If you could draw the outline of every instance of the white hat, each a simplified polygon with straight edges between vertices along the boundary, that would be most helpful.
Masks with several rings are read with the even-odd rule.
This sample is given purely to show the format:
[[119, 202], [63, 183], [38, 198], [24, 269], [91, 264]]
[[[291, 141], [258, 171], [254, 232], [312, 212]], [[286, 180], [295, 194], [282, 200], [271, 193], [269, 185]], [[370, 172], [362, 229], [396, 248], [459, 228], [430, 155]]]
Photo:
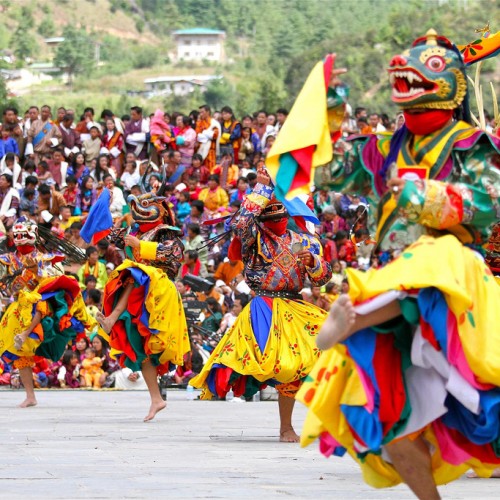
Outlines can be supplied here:
[[215, 286], [220, 287], [227, 286], [225, 282], [224, 281], [219, 279], [219, 280], [216, 281]]
[[107, 263], [106, 264], [106, 268], [112, 271], [115, 269], [115, 265], [113, 263], [109, 262]]
[[181, 192], [187, 189], [187, 186], [183, 183], [181, 183], [176, 186], [175, 190]]

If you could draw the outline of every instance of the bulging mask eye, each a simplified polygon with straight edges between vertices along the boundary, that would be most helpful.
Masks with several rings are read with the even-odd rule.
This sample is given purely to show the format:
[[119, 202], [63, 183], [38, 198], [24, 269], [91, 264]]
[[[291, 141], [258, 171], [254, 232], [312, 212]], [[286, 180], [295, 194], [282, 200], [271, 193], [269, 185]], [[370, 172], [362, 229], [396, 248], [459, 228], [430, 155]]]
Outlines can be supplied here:
[[432, 56], [426, 61], [426, 65], [431, 71], [436, 72], [440, 72], [445, 68], [446, 64], [444, 60], [441, 56]]

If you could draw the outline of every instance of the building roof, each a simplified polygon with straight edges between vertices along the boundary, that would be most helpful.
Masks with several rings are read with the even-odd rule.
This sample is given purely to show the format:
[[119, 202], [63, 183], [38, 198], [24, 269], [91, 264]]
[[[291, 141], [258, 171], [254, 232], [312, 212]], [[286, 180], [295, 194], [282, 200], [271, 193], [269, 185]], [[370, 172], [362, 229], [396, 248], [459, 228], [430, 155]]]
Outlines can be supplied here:
[[45, 38], [44, 41], [45, 43], [50, 44], [60, 43], [64, 42], [65, 38], [63, 37], [52, 37], [50, 38]]
[[225, 31], [205, 28], [189, 28], [191, 29], [187, 29], [177, 30], [173, 32], [173, 35], [225, 35]]
[[171, 83], [182, 82], [184, 81], [193, 83], [198, 84], [212, 80], [217, 79], [221, 79], [223, 76], [215, 75], [186, 75], [184, 76], [163, 76], [152, 78], [145, 79], [144, 82], [145, 84], [152, 83]]

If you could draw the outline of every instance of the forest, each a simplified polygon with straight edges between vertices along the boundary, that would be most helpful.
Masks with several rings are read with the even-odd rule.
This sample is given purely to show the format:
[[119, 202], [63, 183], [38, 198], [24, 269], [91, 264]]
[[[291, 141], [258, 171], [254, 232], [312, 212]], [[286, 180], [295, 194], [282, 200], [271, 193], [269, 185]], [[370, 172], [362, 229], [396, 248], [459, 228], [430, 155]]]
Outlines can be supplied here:
[[[229, 103], [238, 114], [258, 109], [273, 109], [290, 106], [313, 65], [331, 51], [337, 53], [337, 64], [350, 69], [344, 79], [350, 89], [350, 101], [356, 105], [366, 105], [377, 111], [390, 111], [389, 87], [385, 69], [391, 56], [409, 45], [413, 39], [424, 34], [431, 27], [461, 45], [477, 37], [476, 30], [492, 20], [492, 31], [500, 30], [493, 22], [500, 19], [500, 4], [499, 0], [350, 0], [203, 0], [53, 0], [49, 2], [25, 0], [1, 0], [11, 14], [7, 23], [5, 16], [0, 17], [0, 49], [8, 48], [18, 55], [18, 61], [36, 57], [40, 36], [66, 36], [66, 55], [59, 49], [54, 62], [67, 67], [73, 62], [74, 91], [117, 94], [124, 93], [128, 72], [148, 68], [162, 70], [176, 69], [168, 55], [172, 48], [171, 32], [179, 28], [202, 27], [225, 30], [228, 63], [207, 68], [207, 72], [223, 75], [223, 79], [210, 85], [204, 95], [196, 94], [186, 98], [168, 97], [163, 104], [167, 107], [186, 108], [199, 104], [201, 99], [216, 107]], [[102, 22], [87, 23], [77, 12], [89, 4], [95, 4], [101, 11]], [[111, 19], [119, 15], [132, 25], [126, 38], [109, 29]], [[484, 79], [499, 81], [498, 60], [490, 60], [483, 67]], [[100, 65], [95, 64], [93, 46], [97, 39], [100, 45]], [[106, 85], [110, 75], [124, 75], [119, 84]], [[181, 62], [176, 64], [187, 73], [197, 68]], [[122, 99], [125, 107], [129, 101]]]

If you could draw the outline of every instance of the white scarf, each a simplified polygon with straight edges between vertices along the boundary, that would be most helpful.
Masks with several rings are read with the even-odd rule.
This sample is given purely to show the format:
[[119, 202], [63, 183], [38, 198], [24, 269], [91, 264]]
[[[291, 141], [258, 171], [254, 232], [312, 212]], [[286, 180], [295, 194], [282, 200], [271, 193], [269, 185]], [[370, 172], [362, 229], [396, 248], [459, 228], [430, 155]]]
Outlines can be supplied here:
[[4, 216], [7, 217], [11, 217], [15, 216], [17, 212], [15, 208], [10, 208], [13, 196], [19, 200], [20, 198], [19, 194], [17, 190], [11, 187], [7, 192], [0, 207], [0, 217]]

